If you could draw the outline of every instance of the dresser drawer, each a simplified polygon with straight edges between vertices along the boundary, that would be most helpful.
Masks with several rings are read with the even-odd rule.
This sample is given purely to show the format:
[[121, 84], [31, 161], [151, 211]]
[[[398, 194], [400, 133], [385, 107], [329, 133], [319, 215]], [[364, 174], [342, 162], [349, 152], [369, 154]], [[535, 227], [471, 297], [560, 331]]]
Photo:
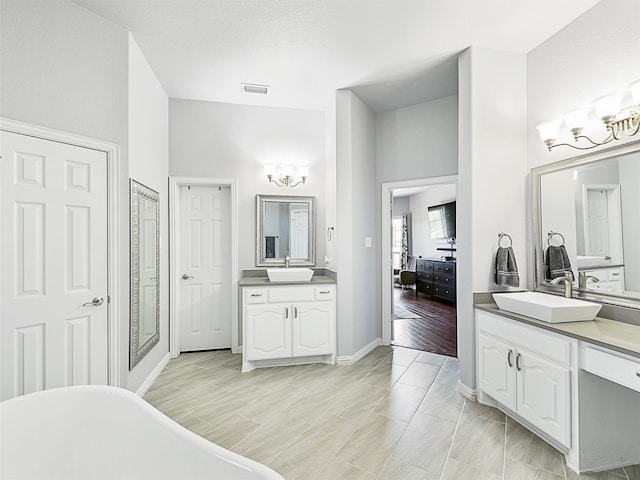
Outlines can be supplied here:
[[450, 287], [441, 285], [435, 284], [433, 288], [433, 295], [449, 300], [456, 300], [456, 294], [455, 285]]
[[590, 347], [586, 347], [583, 352], [582, 365], [582, 369], [586, 371], [636, 391], [640, 392], [640, 358], [636, 361], [628, 358], [620, 356]]
[[433, 278], [433, 273], [431, 272], [427, 272], [417, 271], [416, 275], [418, 280], [427, 281], [431, 281]]
[[430, 273], [433, 272], [433, 262], [424, 260], [418, 260], [416, 266], [416, 271], [419, 272], [426, 272]]
[[435, 273], [433, 278], [434, 284], [442, 285], [448, 287], [455, 288], [455, 276], [450, 274], [440, 273]]

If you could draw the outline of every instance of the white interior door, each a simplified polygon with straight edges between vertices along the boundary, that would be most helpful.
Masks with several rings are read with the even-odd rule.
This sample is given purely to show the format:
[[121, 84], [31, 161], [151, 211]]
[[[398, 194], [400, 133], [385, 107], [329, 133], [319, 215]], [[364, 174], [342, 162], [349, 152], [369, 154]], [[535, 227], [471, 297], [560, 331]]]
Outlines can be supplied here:
[[181, 207], [180, 234], [180, 306], [180, 352], [226, 348], [231, 347], [231, 240], [230, 217], [230, 187], [206, 187], [185, 185], [181, 187], [180, 202]]
[[0, 180], [0, 338], [2, 368], [1, 399], [56, 387], [84, 384], [108, 384], [107, 301], [108, 246], [107, 239], [107, 153], [18, 134], [2, 132]]
[[603, 256], [608, 256], [610, 252], [609, 243], [609, 225], [608, 212], [607, 191], [603, 189], [587, 189], [587, 203], [586, 208], [587, 218], [586, 255]]
[[309, 257], [308, 248], [308, 211], [306, 208], [302, 208], [292, 205], [290, 212], [290, 258], [299, 259], [306, 259]]

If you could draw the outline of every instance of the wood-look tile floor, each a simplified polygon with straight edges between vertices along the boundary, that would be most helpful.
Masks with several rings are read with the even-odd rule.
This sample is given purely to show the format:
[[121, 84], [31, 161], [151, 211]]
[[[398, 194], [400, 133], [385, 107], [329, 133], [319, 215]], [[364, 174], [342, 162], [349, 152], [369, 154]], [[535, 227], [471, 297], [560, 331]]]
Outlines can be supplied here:
[[280, 473], [287, 480], [406, 480], [578, 480], [583, 478], [606, 480], [640, 480], [640, 466], [581, 477], [568, 470], [560, 453], [497, 410], [464, 399], [457, 391], [459, 364], [455, 358], [398, 347], [379, 347], [355, 364], [331, 366], [321, 364], [260, 369], [244, 374], [240, 372], [241, 358], [226, 351], [183, 354], [169, 363], [144, 398], [161, 411], [195, 433], [233, 451], [263, 463]]

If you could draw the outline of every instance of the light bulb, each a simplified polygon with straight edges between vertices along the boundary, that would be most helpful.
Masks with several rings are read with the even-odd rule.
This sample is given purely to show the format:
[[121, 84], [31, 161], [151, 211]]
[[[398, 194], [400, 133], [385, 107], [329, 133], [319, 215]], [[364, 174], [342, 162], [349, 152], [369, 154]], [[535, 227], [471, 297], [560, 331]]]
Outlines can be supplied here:
[[640, 105], [640, 80], [636, 80], [629, 85], [629, 89], [630, 91], [635, 105]]
[[584, 109], [578, 109], [565, 113], [564, 118], [566, 127], [570, 130], [575, 138], [579, 135], [587, 123], [588, 115], [590, 110]]
[[616, 93], [603, 96], [595, 99], [593, 103], [599, 118], [606, 124], [611, 123], [619, 112], [621, 107], [622, 95]]
[[536, 128], [539, 132], [540, 137], [543, 142], [550, 148], [554, 143], [558, 135], [560, 126], [559, 122], [555, 121], [540, 123]]

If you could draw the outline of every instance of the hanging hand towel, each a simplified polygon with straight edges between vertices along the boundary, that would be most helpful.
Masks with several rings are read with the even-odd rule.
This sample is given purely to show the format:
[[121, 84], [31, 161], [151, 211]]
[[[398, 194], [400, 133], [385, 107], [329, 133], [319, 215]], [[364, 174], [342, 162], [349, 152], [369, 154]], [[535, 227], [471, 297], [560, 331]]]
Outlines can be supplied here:
[[568, 254], [564, 245], [558, 246], [548, 246], [545, 258], [546, 277], [548, 280], [552, 280], [558, 277], [569, 276], [573, 276], [571, 265]]
[[497, 285], [515, 287], [519, 287], [519, 278], [518, 269], [514, 253], [512, 247], [499, 247], [496, 255], [495, 270], [495, 281]]

